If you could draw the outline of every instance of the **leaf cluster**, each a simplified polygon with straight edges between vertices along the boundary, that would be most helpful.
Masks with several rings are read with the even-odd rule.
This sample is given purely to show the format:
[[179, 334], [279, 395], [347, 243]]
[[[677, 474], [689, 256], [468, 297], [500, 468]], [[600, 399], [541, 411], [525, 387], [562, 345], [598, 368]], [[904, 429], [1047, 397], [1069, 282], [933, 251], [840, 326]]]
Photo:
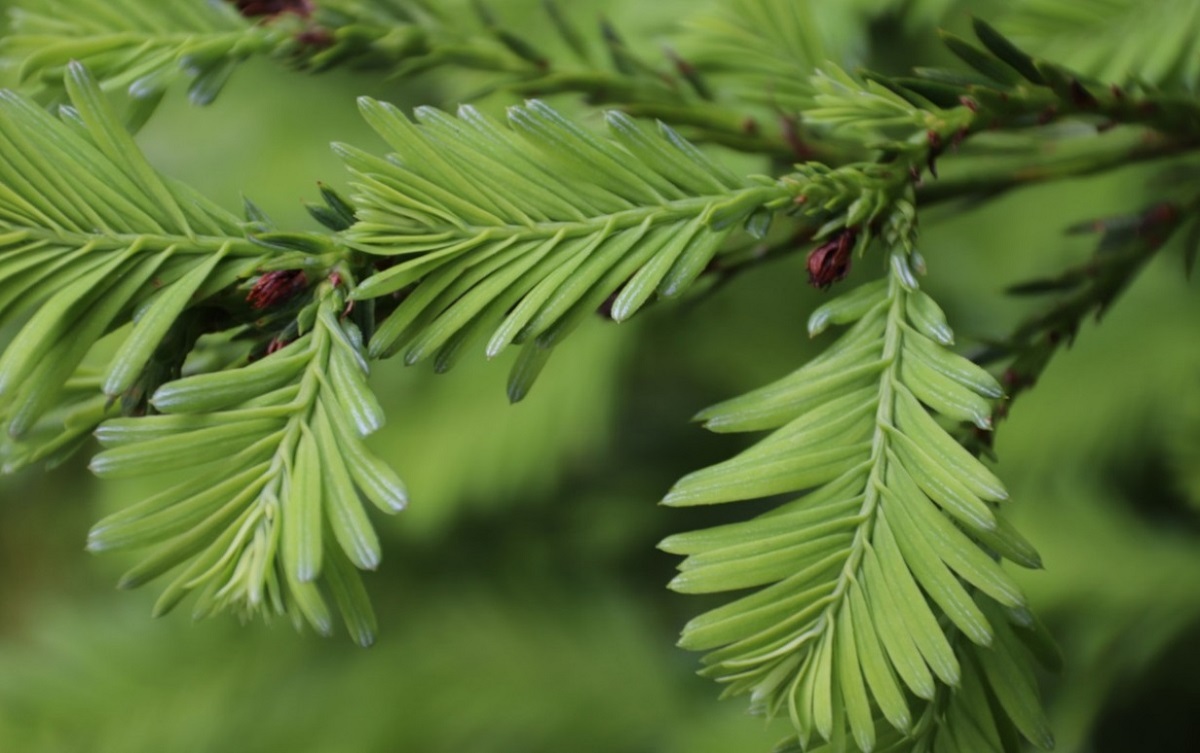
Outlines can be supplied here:
[[[1046, 721], [1032, 701], [1037, 695], [1029, 658], [1007, 623], [1030, 627], [1024, 596], [993, 558], [998, 556], [1028, 567], [1041, 566], [1036, 553], [995, 508], [1007, 495], [1000, 481], [953, 438], [935, 416], [991, 428], [991, 401], [1003, 393], [991, 375], [948, 349], [954, 338], [939, 307], [918, 287], [903, 252], [895, 252], [889, 280], [866, 284], [816, 310], [809, 327], [815, 334], [830, 324], [853, 325], [831, 348], [798, 371], [770, 385], [702, 412], [698, 417], [714, 432], [774, 430], [769, 436], [735, 458], [684, 477], [663, 501], [672, 506], [724, 503], [801, 492], [802, 496], [752, 520], [667, 538], [661, 548], [686, 557], [671, 587], [691, 594], [759, 589], [691, 621], [684, 629], [681, 646], [708, 652], [703, 673], [728, 684], [727, 694], [748, 693], [767, 714], [789, 714], [804, 747], [816, 735], [838, 749], [850, 738], [864, 751], [911, 746], [920, 735], [922, 713], [983, 715], [978, 738], [988, 746], [946, 745], [947, 750], [1010, 750], [1013, 728], [1043, 747], [1051, 742]], [[943, 709], [938, 687], [954, 687], [954, 702]], [[876, 729], [881, 718], [893, 729], [885, 734]], [[937, 704], [939, 711], [924, 711], [923, 703]]]
[[1142, 83], [1162, 89], [1181, 88], [1195, 93], [1200, 83], [1200, 7], [1188, 0], [1158, 0], [1148, 3], [1137, 0], [1020, 0], [1004, 19], [1003, 28], [1027, 47], [1097, 79], [1125, 84]]
[[809, 104], [811, 96], [808, 80], [813, 71], [828, 60], [827, 45], [821, 34], [822, 15], [808, 2], [790, 2], [786, 0], [737, 0], [719, 6], [712, 11], [689, 19], [686, 26], [693, 51], [688, 62], [709, 77], [733, 77], [744, 97], [796, 114]]
[[301, 314], [304, 330], [299, 338], [268, 356], [240, 368], [190, 376], [161, 386], [150, 400], [159, 415], [109, 420], [96, 433], [104, 450], [93, 458], [91, 468], [99, 477], [167, 476], [169, 482], [162, 492], [99, 521], [88, 536], [92, 551], [158, 546], [120, 581], [123, 587], [135, 587], [179, 567], [155, 607], [155, 614], [166, 613], [193, 591], [197, 592], [196, 617], [231, 608], [246, 616], [277, 613], [308, 622], [318, 633], [328, 634], [333, 626], [323, 590], [335, 600], [354, 639], [364, 646], [374, 641], [375, 617], [356, 569], [374, 570], [381, 560], [380, 544], [362, 506], [365, 499], [389, 515], [403, 509], [408, 499], [396, 474], [364, 447], [362, 439], [382, 426], [384, 416], [366, 382], [367, 369], [361, 334], [353, 323], [338, 318], [344, 301], [331, 289]]
[[513, 342], [524, 346], [510, 383], [510, 396], [521, 398], [556, 343], [603, 305], [617, 322], [629, 318], [655, 296], [678, 297], [701, 275], [724, 241], [740, 223], [754, 227], [763, 206], [787, 203], [787, 191], [773, 182], [748, 182], [719, 167], [668, 127], [650, 128], [619, 113], [608, 113], [609, 138], [597, 138], [538, 101], [509, 109], [507, 128], [470, 107], [461, 108], [457, 119], [430, 108], [418, 108], [416, 125], [390, 105], [364, 99], [363, 114], [395, 152], [386, 161], [350, 147], [337, 147], [353, 174], [356, 223], [343, 236], [352, 247], [385, 258], [391, 265], [365, 280], [353, 293], [356, 299], [377, 299], [398, 294], [403, 298], [383, 320], [370, 343], [371, 356], [382, 357], [403, 351], [409, 364], [434, 356], [443, 370], [470, 338], [491, 333], [486, 352], [492, 357]]
[[196, 104], [207, 104], [220, 92], [238, 62], [276, 47], [287, 37], [278, 30], [255, 25], [241, 16], [231, 2], [194, 3], [187, 0], [166, 0], [149, 4], [132, 0], [77, 2], [49, 0], [34, 7], [15, 7], [11, 12], [12, 33], [3, 42], [2, 53], [7, 59], [19, 62], [18, 77], [22, 84], [52, 100], [62, 101], [65, 95], [62, 86], [67, 65], [72, 61], [84, 62], [107, 91], [128, 91], [132, 105], [130, 116], [136, 125], [149, 116], [171, 83], [190, 76], [189, 95]]

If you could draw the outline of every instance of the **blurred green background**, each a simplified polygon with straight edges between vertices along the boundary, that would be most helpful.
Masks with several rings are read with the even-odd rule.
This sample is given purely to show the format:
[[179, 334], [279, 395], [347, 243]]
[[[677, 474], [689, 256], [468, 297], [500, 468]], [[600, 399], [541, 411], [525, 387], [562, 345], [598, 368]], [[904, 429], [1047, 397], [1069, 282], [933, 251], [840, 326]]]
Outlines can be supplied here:
[[[822, 298], [806, 286], [803, 254], [751, 272], [702, 301], [654, 308], [620, 327], [597, 320], [561, 349], [528, 401], [514, 408], [504, 398], [505, 366], [470, 357], [447, 376], [385, 363], [374, 378], [391, 421], [373, 443], [409, 483], [413, 504], [405, 514], [377, 522], [385, 541], [385, 565], [366, 580], [380, 615], [381, 639], [369, 650], [294, 632], [288, 623], [239, 625], [229, 619], [192, 623], [186, 609], [159, 621], [148, 617], [155, 591], [116, 593], [112, 585], [129, 560], [82, 551], [89, 523], [141, 494], [134, 484], [95, 481], [85, 472], [86, 457], [49, 475], [30, 473], [0, 481], [0, 751], [416, 751], [736, 753], [767, 750], [786, 730], [746, 716], [744, 699], [718, 702], [719, 688], [694, 676], [698, 658], [672, 647], [679, 627], [711, 603], [665, 591], [675, 560], [653, 549], [662, 536], [748, 514], [745, 509], [673, 511], [655, 505], [676, 477], [739, 450], [750, 438], [709, 435], [688, 422], [695, 410], [793, 370], [821, 346], [803, 335], [806, 315]], [[1163, 251], [1099, 327], [1089, 324], [1002, 426], [997, 447], [1015, 521], [1043, 553], [1045, 571], [1019, 574], [1033, 604], [1062, 642], [1067, 668], [1045, 684], [1061, 751], [1187, 751], [1200, 737], [1200, 299], [1174, 245]], [[232, 209], [249, 195], [284, 226], [312, 228], [300, 202], [317, 197], [316, 180], [345, 185], [329, 141], [382, 147], [356, 115], [356, 95], [453, 106], [466, 85], [455, 77], [401, 83], [349, 72], [310, 78], [259, 60], [242, 69], [216, 105], [197, 111], [176, 91], [139, 139], [155, 164]], [[1086, 259], [1091, 240], [1063, 237], [1061, 230], [1079, 219], [1138, 209], [1165, 194], [1153, 166], [1011, 194], [982, 210], [938, 209], [925, 216], [926, 285], [943, 304], [963, 340], [1002, 334], [1039, 303], [1002, 297], [1005, 285]], [[599, 2], [570, 3], [578, 19], [606, 13], [653, 59], [681, 17], [706, 3], [677, 0]], [[887, 70], [942, 60], [929, 30], [884, 16], [857, 32], [856, 55]], [[928, 3], [954, 28], [966, 25], [969, 10], [998, 13], [1003, 3]], [[519, 28], [535, 1], [491, 3]], [[767, 167], [723, 152], [720, 158], [749, 173]], [[877, 274], [877, 261], [857, 266], [851, 284]]]

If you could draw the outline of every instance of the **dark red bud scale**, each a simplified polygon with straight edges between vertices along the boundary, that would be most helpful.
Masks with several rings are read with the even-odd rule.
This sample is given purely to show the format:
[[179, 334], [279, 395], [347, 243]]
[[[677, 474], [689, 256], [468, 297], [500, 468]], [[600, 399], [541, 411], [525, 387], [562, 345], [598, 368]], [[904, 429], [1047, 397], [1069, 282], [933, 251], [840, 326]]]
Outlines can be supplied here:
[[618, 288], [603, 301], [597, 309], [596, 313], [602, 318], [608, 320], [614, 320], [613, 309], [616, 301], [622, 289]]
[[964, 126], [957, 130], [952, 138], [951, 147], [956, 154], [960, 146], [970, 134], [968, 128]]
[[319, 28], [309, 29], [301, 32], [295, 36], [297, 42], [309, 48], [324, 49], [333, 45], [335, 41], [333, 34], [328, 29], [317, 27]]
[[807, 264], [810, 284], [822, 290], [845, 278], [851, 268], [851, 259], [857, 230], [848, 227], [830, 240], [813, 250], [808, 257]]
[[252, 308], [259, 310], [270, 308], [285, 302], [307, 287], [308, 283], [304, 273], [298, 270], [281, 270], [266, 273], [257, 280], [248, 293], [246, 299]]
[[930, 129], [926, 134], [929, 150], [927, 156], [927, 168], [934, 179], [938, 179], [936, 161], [942, 152], [944, 148], [942, 137], [937, 131]]
[[1072, 79], [1069, 84], [1069, 92], [1072, 102], [1077, 108], [1085, 110], [1095, 109], [1099, 104], [1096, 98], [1076, 79]]
[[783, 139], [795, 157], [801, 161], [807, 161], [813, 158], [815, 154], [814, 150], [805, 142], [801, 135], [796, 117], [784, 115], [780, 119], [780, 126]]
[[1143, 231], [1156, 225], [1167, 224], [1173, 222], [1178, 218], [1179, 212], [1178, 208], [1172, 203], [1168, 202], [1163, 202], [1152, 207], [1144, 212], [1141, 217], [1139, 231]]
[[276, 16], [288, 12], [294, 13], [304, 18], [310, 17], [314, 11], [312, 0], [230, 0], [242, 15], [248, 18], [254, 18], [268, 16]]

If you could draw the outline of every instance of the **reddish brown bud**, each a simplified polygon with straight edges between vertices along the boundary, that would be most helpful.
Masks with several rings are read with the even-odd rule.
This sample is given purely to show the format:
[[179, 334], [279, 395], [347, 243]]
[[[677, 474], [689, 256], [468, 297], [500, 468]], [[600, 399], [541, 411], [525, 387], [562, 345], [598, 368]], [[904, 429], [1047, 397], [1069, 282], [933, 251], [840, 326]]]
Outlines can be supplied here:
[[938, 178], [936, 163], [937, 158], [942, 152], [944, 147], [941, 135], [936, 131], [931, 129], [927, 131], [927, 141], [929, 146], [929, 150], [927, 156], [927, 167], [934, 180]]
[[317, 49], [325, 49], [333, 45], [335, 40], [333, 34], [327, 29], [321, 27], [317, 27], [300, 32], [295, 37], [296, 41], [305, 47]]
[[613, 309], [616, 301], [623, 287], [614, 291], [601, 303], [596, 312], [602, 318], [608, 320], [614, 320]]
[[1076, 79], [1072, 79], [1069, 84], [1069, 92], [1072, 103], [1079, 109], [1088, 110], [1098, 107], [1098, 102], [1094, 96]]
[[307, 287], [308, 282], [303, 272], [298, 270], [281, 270], [269, 272], [261, 276], [252, 287], [246, 298], [251, 307], [257, 310], [261, 310], [276, 306], [285, 302]]
[[1058, 115], [1058, 110], [1056, 106], [1050, 105], [1039, 114], [1037, 121], [1039, 125], [1045, 125], [1053, 121]]
[[[1035, 380], [1032, 376], [1022, 373], [1011, 367], [1006, 369], [1001, 378], [1002, 383], [1010, 395], [1034, 385]], [[998, 414], [1002, 417], [1007, 414], [1007, 403], [1001, 403], [998, 409]]]
[[820, 289], [826, 289], [834, 283], [844, 279], [850, 269], [855, 237], [857, 233], [855, 229], [847, 228], [830, 240], [813, 250], [808, 257], [807, 264], [810, 284]]
[[1179, 212], [1177, 207], [1173, 203], [1167, 202], [1162, 202], [1152, 207], [1144, 212], [1141, 217], [1141, 224], [1140, 229], [1144, 231], [1152, 226], [1170, 223], [1177, 219]]
[[696, 76], [698, 72], [696, 68], [692, 63], [680, 56], [672, 49], [668, 48], [666, 51], [667, 55], [673, 64], [677, 73], [685, 78], [690, 78]]
[[970, 97], [964, 95], [959, 97], [959, 102], [973, 112], [979, 112], [979, 105], [977, 101]]
[[314, 10], [312, 0], [230, 0], [243, 16], [250, 18], [269, 16], [273, 17], [287, 12], [291, 12], [306, 18], [310, 17]]
[[799, 129], [797, 119], [791, 116], [782, 116], [780, 122], [782, 136], [796, 158], [801, 161], [808, 161], [816, 155], [814, 151], [804, 140]]

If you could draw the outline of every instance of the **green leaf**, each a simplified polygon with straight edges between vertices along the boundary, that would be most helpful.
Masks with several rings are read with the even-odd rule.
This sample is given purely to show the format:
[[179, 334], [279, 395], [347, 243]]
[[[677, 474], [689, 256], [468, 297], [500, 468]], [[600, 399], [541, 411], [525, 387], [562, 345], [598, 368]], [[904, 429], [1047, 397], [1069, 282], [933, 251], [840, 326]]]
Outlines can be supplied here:
[[869, 751], [874, 748], [876, 738], [874, 721], [863, 675], [859, 663], [859, 647], [856, 640], [851, 611], [848, 603], [842, 609], [837, 622], [837, 662], [838, 682], [843, 694], [842, 699], [854, 738], [860, 750]]
[[323, 494], [321, 457], [311, 429], [302, 422], [296, 451], [288, 481], [288, 493], [282, 501], [284, 522], [281, 538], [281, 554], [284, 566], [298, 581], [313, 582], [322, 573], [323, 535], [322, 504]]
[[1001, 706], [1024, 736], [1040, 748], [1049, 749], [1054, 746], [1054, 737], [1048, 721], [1042, 710], [1028, 652], [1019, 642], [1004, 618], [994, 608], [989, 611], [996, 629], [996, 640], [991, 650], [976, 650], [975, 655], [983, 669], [989, 686], [995, 694]]
[[858, 582], [850, 586], [849, 601], [850, 614], [844, 616], [848, 625], [858, 624], [858, 628], [853, 631], [857, 647], [857, 655], [872, 695], [888, 722], [901, 732], [908, 732], [913, 722], [901, 688], [898, 683], [892, 664], [885, 655], [867, 601]]
[[894, 532], [905, 561], [922, 588], [956, 626], [973, 641], [981, 645], [990, 645], [992, 638], [987, 621], [971, 599], [970, 595], [949, 569], [932, 550], [921, 529], [914, 525], [904, 511], [905, 503], [884, 494], [885, 506], [881, 520], [886, 521], [888, 529]]
[[338, 463], [340, 454], [326, 413], [327, 407], [322, 400], [316, 407], [316, 423], [314, 429], [317, 446], [321, 456], [330, 460], [323, 470], [325, 511], [328, 521], [336, 539], [351, 562], [360, 569], [373, 570], [377, 568], [381, 559], [379, 540], [367, 516], [358, 492], [343, 461]]
[[338, 550], [331, 553], [327, 579], [328, 586], [341, 613], [350, 636], [360, 646], [365, 648], [374, 644], [377, 628], [376, 618], [368, 595], [361, 579], [348, 559]]
[[958, 57], [969, 66], [993, 81], [1006, 87], [1016, 86], [1020, 81], [1021, 73], [986, 51], [980, 49], [964, 39], [946, 31], [940, 31], [939, 34], [944, 44]]
[[897, 673], [914, 695], [928, 701], [935, 697], [936, 687], [933, 675], [906, 621], [896, 594], [887, 581], [874, 549], [867, 549], [864, 558], [864, 572], [866, 587], [866, 607], [876, 626], [877, 633], [891, 663]]
[[1018, 72], [1030, 82], [1036, 85], [1044, 85], [1045, 81], [1035, 65], [1033, 58], [1020, 49], [988, 23], [977, 17], [973, 19], [972, 25], [977, 37], [991, 53]]
[[136, 323], [132, 332], [110, 363], [103, 389], [106, 395], [117, 396], [129, 390], [152, 357], [154, 352], [203, 284], [211, 276], [230, 248], [226, 245], [215, 253], [203, 259], [190, 272], [159, 295]]
[[156, 409], [165, 413], [202, 413], [231, 408], [263, 395], [271, 393], [292, 383], [311, 361], [308, 349], [309, 342], [301, 338], [273, 354], [234, 371], [221, 371], [190, 376], [164, 385], [157, 390], [151, 400]]

